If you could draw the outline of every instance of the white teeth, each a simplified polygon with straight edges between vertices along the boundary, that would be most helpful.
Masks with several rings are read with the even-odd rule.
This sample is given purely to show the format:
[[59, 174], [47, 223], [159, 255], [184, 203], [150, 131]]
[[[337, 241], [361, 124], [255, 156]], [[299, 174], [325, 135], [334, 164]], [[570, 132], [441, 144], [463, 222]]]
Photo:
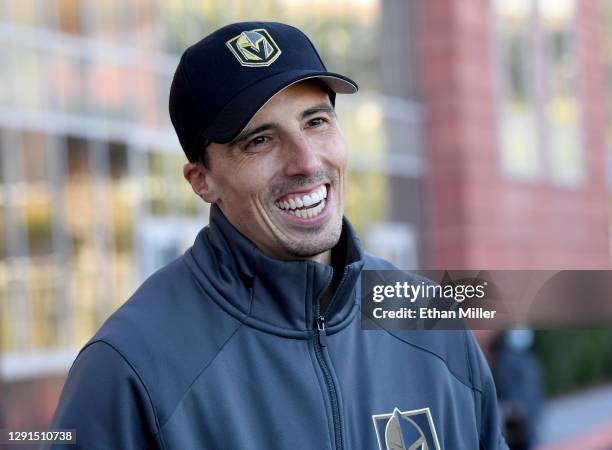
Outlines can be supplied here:
[[302, 197], [303, 203], [306, 208], [314, 203], [310, 195], [306, 195]]
[[308, 209], [304, 209], [288, 210], [288, 212], [300, 218], [305, 218], [303, 219], [315, 217], [321, 213], [324, 208], [326, 203], [323, 199], [318, 205]]
[[320, 214], [325, 206], [325, 200], [322, 200], [316, 208], [314, 212], [313, 211], [313, 216]]
[[321, 185], [318, 189], [306, 195], [299, 197], [293, 197], [286, 200], [274, 203], [279, 208], [290, 212], [294, 212], [299, 208], [307, 208], [313, 205], [318, 204], [317, 206], [311, 209], [314, 215], [318, 214], [321, 210], [317, 211], [322, 202], [326, 199], [328, 194], [326, 185]]

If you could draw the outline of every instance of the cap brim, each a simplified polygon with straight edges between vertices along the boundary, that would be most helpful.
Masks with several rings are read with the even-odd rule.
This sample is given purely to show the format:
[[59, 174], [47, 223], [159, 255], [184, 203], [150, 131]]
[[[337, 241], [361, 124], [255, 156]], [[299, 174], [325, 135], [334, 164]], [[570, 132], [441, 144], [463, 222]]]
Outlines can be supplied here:
[[358, 86], [354, 81], [342, 75], [328, 72], [306, 71], [291, 71], [275, 75], [258, 82], [242, 91], [222, 109], [211, 124], [204, 130], [204, 134], [207, 139], [216, 143], [228, 143], [240, 133], [252, 118], [273, 96], [287, 87], [300, 81], [311, 79], [319, 79], [336, 93], [351, 94], [357, 92]]

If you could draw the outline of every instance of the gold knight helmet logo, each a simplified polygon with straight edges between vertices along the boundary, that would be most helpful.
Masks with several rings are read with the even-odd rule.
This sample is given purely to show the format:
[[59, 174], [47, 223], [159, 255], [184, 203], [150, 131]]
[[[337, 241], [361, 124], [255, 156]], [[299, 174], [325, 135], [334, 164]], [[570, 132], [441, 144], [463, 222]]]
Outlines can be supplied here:
[[379, 448], [381, 450], [440, 450], [440, 446], [431, 414], [429, 408], [423, 408], [418, 410], [406, 411], [401, 411], [395, 407], [392, 413], [372, 415], [376, 432]]
[[264, 28], [244, 31], [237, 36], [227, 41], [226, 44], [237, 59], [241, 65], [249, 67], [263, 67], [271, 65], [280, 55], [281, 51], [268, 32]]

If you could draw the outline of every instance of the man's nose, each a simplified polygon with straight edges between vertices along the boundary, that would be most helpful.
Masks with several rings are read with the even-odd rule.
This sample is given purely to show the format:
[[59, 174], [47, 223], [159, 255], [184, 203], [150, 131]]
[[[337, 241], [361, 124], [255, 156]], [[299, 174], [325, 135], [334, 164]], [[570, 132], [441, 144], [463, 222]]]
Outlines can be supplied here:
[[287, 176], [300, 176], [309, 177], [314, 175], [321, 166], [321, 161], [317, 149], [303, 133], [293, 133], [288, 137], [285, 166], [285, 171]]

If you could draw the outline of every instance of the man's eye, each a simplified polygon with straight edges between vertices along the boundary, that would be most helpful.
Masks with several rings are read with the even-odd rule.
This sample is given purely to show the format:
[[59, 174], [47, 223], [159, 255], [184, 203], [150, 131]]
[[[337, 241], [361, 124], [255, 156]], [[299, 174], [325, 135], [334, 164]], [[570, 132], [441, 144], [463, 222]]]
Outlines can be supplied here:
[[307, 127], [317, 127], [323, 125], [326, 121], [326, 119], [319, 117], [320, 118], [315, 118], [308, 121]]
[[248, 149], [253, 149], [266, 143], [271, 139], [267, 136], [259, 136], [249, 141], [246, 147]]

